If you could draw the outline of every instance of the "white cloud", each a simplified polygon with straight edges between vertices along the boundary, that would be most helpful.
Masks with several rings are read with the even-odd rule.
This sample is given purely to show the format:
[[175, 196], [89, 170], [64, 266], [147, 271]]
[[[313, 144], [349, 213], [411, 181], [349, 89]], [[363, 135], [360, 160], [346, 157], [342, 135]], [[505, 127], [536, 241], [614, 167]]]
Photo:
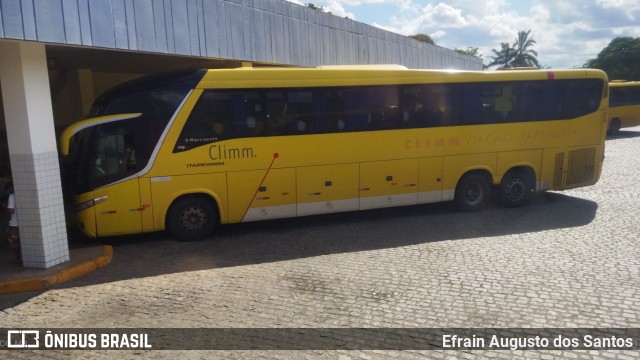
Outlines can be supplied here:
[[356, 20], [357, 19], [355, 14], [351, 12], [346, 11], [342, 3], [345, 1], [333, 0], [329, 0], [327, 1], [323, 1], [327, 4], [325, 7], [326, 10], [330, 12], [334, 15], [342, 17], [347, 17], [351, 19]]
[[613, 29], [612, 28], [612, 32], [616, 35], [614, 36], [623, 36], [640, 37], [640, 26], [630, 26], [626, 27], [621, 27]]
[[455, 8], [442, 2], [435, 5], [429, 4], [422, 8], [417, 16], [414, 14], [410, 17], [403, 14], [400, 16], [391, 16], [390, 21], [391, 25], [374, 24], [374, 26], [405, 35], [411, 35], [419, 33], [425, 33], [431, 36], [434, 40], [444, 36], [442, 29], [455, 28], [462, 28], [468, 26], [469, 22], [463, 15], [461, 9]]
[[636, 15], [640, 15], [640, 3], [636, 0], [595, 0], [596, 5], [604, 9], [613, 9], [620, 10], [625, 13], [627, 19], [634, 21], [636, 19]]
[[374, 4], [392, 4], [397, 6], [401, 9], [406, 8], [411, 6], [413, 2], [410, 0], [334, 0], [348, 6], [358, 6]]
[[[520, 0], [488, 0], [482, 1], [450, 0], [318, 0], [314, 3], [324, 6], [338, 16], [345, 16], [365, 22], [368, 15], [377, 14], [376, 20], [370, 22], [373, 26], [405, 35], [424, 33], [432, 37], [437, 45], [452, 49], [457, 48], [477, 47], [484, 55], [485, 63], [490, 62], [491, 49], [499, 49], [501, 42], [514, 43], [518, 31], [529, 30], [537, 43], [534, 47], [542, 64], [557, 68], [581, 65], [595, 56], [616, 36], [640, 36], [640, 27], [635, 19], [640, 19], [640, 0], [540, 0], [524, 2]], [[384, 9], [382, 16], [379, 9]]]
[[467, 26], [468, 23], [462, 14], [462, 10], [443, 3], [439, 3], [435, 6], [429, 4], [423, 8], [423, 14], [421, 17], [421, 21], [433, 27], [448, 28], [457, 28]]
[[442, 30], [439, 30], [430, 35], [434, 41], [435, 42], [440, 39], [446, 36], [447, 34], [447, 32]]
[[531, 9], [531, 13], [534, 18], [535, 18], [539, 21], [548, 21], [550, 18], [550, 10], [545, 6], [541, 4], [535, 4]]
[[[490, 0], [482, 3], [451, 0], [425, 6], [422, 13], [412, 18], [395, 17], [391, 22], [398, 33], [426, 33], [432, 36], [438, 45], [450, 48], [478, 47], [485, 56], [485, 63], [490, 62], [491, 49], [499, 49], [500, 43], [505, 42], [513, 44], [518, 32], [522, 30], [532, 30], [531, 34], [538, 43], [532, 48], [537, 51], [540, 63], [558, 68], [580, 66], [593, 57], [614, 37], [612, 28], [601, 28], [596, 25], [599, 13], [598, 8], [591, 3], [562, 0], [538, 0], [528, 8], [524, 8], [521, 3], [512, 6], [505, 0]], [[438, 33], [446, 29], [446, 33]]]
[[[327, 9], [345, 9], [345, 7], [359, 7], [366, 12], [366, 6], [371, 5], [389, 4], [395, 6], [401, 11], [410, 11], [418, 6], [411, 0], [326, 0], [306, 1], [302, 3], [298, 0], [287, 0], [304, 5], [310, 2], [314, 3], [314, 4], [323, 6]], [[332, 11], [333, 14], [338, 15], [338, 14]]]

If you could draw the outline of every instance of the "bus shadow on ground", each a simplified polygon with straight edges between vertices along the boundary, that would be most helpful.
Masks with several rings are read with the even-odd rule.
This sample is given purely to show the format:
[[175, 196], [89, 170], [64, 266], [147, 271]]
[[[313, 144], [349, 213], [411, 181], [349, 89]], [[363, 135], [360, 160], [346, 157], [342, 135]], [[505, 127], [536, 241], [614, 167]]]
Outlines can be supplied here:
[[512, 235], [558, 229], [568, 229], [589, 224], [595, 217], [598, 207], [597, 203], [587, 200], [556, 193], [537, 194], [531, 204], [525, 207], [512, 209], [503, 208], [493, 204], [483, 211], [471, 213], [461, 213], [456, 211], [452, 203], [434, 204], [315, 216], [220, 226], [212, 238], [201, 242], [181, 243], [164, 233], [113, 238], [104, 240], [113, 246], [114, 253], [112, 263], [106, 267], [61, 286], [70, 287], [166, 274], [281, 261], [333, 254], [391, 248], [443, 241], [463, 241], [467, 239]]
[[620, 130], [617, 134], [613, 135], [607, 135], [606, 140], [609, 141], [613, 141], [621, 139], [627, 139], [640, 137], [640, 132], [636, 131]]

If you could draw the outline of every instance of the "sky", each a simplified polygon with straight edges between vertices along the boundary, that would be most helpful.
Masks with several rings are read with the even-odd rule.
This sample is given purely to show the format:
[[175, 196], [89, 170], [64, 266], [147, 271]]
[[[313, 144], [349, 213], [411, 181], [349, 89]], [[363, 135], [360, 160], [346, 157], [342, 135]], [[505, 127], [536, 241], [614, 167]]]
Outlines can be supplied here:
[[580, 67], [599, 53], [614, 38], [620, 36], [640, 37], [640, 0], [434, 0], [288, 0], [300, 4], [313, 3], [338, 16], [345, 17], [403, 35], [428, 34], [436, 44], [451, 49], [479, 48], [485, 64], [491, 63], [492, 49], [499, 50], [502, 42], [514, 44], [518, 31], [531, 30], [530, 36], [538, 43], [532, 49], [538, 52], [538, 60], [543, 67], [560, 68]]

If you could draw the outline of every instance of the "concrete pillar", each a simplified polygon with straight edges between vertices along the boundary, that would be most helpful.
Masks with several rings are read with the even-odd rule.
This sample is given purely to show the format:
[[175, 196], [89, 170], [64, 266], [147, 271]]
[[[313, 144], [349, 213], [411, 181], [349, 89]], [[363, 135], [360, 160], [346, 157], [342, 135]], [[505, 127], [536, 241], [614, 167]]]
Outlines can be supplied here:
[[24, 267], [47, 268], [69, 260], [69, 254], [59, 167], [46, 57], [45, 44], [26, 42], [0, 42], [0, 82], [2, 90], [7, 134], [12, 173], [14, 184]]

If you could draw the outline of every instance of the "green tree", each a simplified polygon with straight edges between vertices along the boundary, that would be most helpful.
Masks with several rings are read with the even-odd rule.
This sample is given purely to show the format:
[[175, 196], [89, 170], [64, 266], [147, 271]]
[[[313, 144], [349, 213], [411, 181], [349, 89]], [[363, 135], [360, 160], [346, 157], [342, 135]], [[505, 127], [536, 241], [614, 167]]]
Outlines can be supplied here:
[[[454, 52], [455, 51], [461, 54], [473, 56], [477, 57], [481, 59], [483, 58], [483, 54], [480, 53], [480, 49], [476, 47], [473, 47], [469, 46], [465, 49], [460, 49], [454, 48]], [[487, 70], [488, 66], [483, 63], [483, 69]]]
[[530, 36], [531, 30], [524, 31], [519, 31], [516, 40], [513, 47], [515, 50], [515, 54], [514, 58], [511, 62], [511, 67], [535, 67], [540, 68], [540, 65], [537, 59], [538, 54], [535, 50], [531, 49], [537, 42]]
[[537, 58], [538, 53], [531, 47], [536, 44], [536, 41], [530, 36], [531, 30], [522, 31], [519, 31], [517, 37], [512, 47], [509, 43], [501, 43], [501, 48], [499, 51], [492, 48], [492, 61], [488, 66], [493, 66], [497, 65], [501, 68], [526, 67], [534, 67], [541, 68]]
[[640, 37], [635, 38], [631, 37], [616, 37], [597, 55], [596, 59], [591, 59], [586, 62], [584, 67], [595, 68], [600, 69], [606, 72], [610, 80], [619, 79], [640, 81]]
[[480, 53], [480, 49], [476, 47], [473, 47], [469, 46], [465, 49], [460, 49], [454, 48], [454, 51], [465, 55], [469, 55], [477, 57], [482, 58], [483, 55]]
[[324, 13], [327, 13], [323, 6], [317, 5], [313, 3], [306, 3], [305, 6], [313, 10]]
[[436, 45], [435, 44], [435, 43], [431, 37], [429, 35], [425, 34], [417, 34], [415, 35], [410, 35], [409, 37], [419, 41], [428, 43]]
[[501, 43], [501, 49], [499, 50], [492, 49], [493, 54], [491, 57], [493, 61], [486, 66], [490, 67], [493, 66], [497, 66], [500, 68], [510, 68], [512, 60], [515, 58], [515, 49], [508, 44], [510, 43]]

